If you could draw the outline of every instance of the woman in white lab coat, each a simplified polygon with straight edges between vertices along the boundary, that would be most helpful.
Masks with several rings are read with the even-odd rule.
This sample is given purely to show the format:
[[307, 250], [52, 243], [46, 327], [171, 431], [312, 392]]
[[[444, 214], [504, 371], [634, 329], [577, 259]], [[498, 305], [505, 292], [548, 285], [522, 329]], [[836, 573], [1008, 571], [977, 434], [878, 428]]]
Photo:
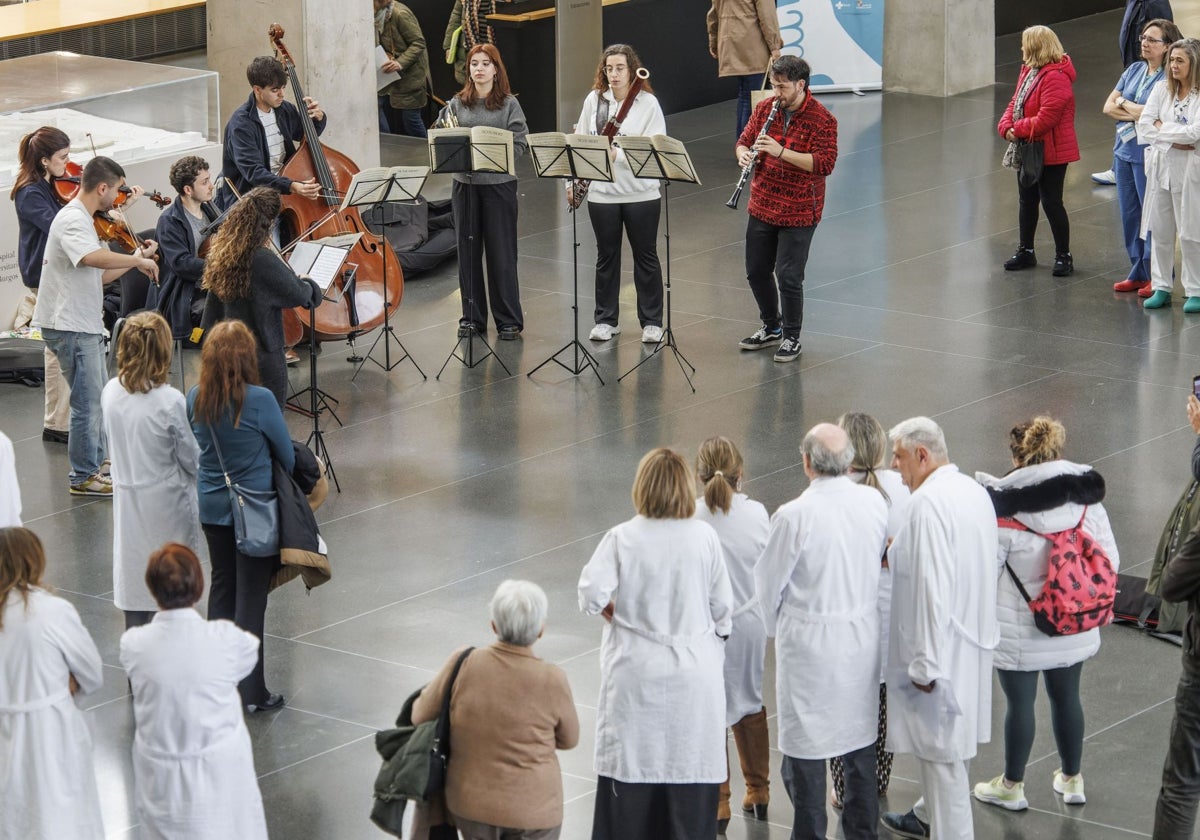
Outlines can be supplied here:
[[601, 684], [598, 704], [595, 761], [598, 781], [592, 840], [687, 840], [715, 837], [718, 790], [727, 773], [724, 745], [725, 701], [723, 674], [724, 642], [732, 628], [732, 593], [719, 538], [710, 526], [693, 518], [695, 503], [690, 469], [680, 455], [668, 449], [654, 449], [641, 459], [632, 491], [637, 516], [609, 530], [582, 572], [578, 587], [581, 610], [606, 618], [601, 645]]
[[173, 339], [168, 324], [158, 312], [146, 311], [129, 316], [118, 338], [117, 351], [118, 376], [107, 383], [101, 395], [102, 415], [112, 461], [114, 519], [113, 538], [114, 604], [125, 612], [125, 629], [149, 622], [157, 607], [144, 581], [147, 557], [166, 542], [179, 542], [196, 551], [201, 543], [197, 491], [199, 448], [188, 420], [184, 395], [166, 383], [171, 365]]
[[1166, 78], [1154, 87], [1137, 122], [1138, 141], [1148, 145], [1145, 153], [1146, 189], [1142, 220], [1142, 237], [1152, 233], [1151, 276], [1152, 295], [1142, 304], [1147, 309], [1160, 308], [1170, 303], [1173, 284], [1175, 242], [1177, 233], [1183, 261], [1179, 273], [1186, 297], [1184, 313], [1200, 313], [1200, 235], [1196, 231], [1200, 221], [1200, 164], [1195, 147], [1200, 138], [1200, 43], [1193, 39], [1184, 39], [1172, 44], [1168, 52]]
[[[767, 633], [755, 592], [754, 569], [766, 543], [769, 530], [769, 516], [764, 506], [740, 491], [744, 468], [743, 457], [733, 442], [724, 437], [712, 437], [702, 443], [697, 458], [696, 474], [705, 491], [697, 502], [695, 518], [710, 524], [719, 535], [733, 594], [732, 631], [725, 647], [726, 725], [732, 728], [746, 788], [741, 808], [761, 821], [768, 817], [770, 744], [762, 690]], [[720, 788], [717, 819], [720, 834], [731, 819], [729, 778]]]
[[96, 646], [82, 624], [75, 608], [67, 601], [49, 594], [41, 584], [45, 566], [44, 550], [38, 536], [23, 527], [0, 528], [0, 839], [8, 840], [101, 840], [105, 837], [93, 764], [92, 738], [83, 716], [72, 701], [72, 693], [90, 694], [102, 685], [102, 662]]
[[259, 639], [226, 620], [205, 621], [193, 607], [203, 593], [204, 577], [198, 558], [189, 547], [172, 542], [151, 554], [144, 579], [160, 610], [149, 624], [126, 630], [120, 641], [120, 662], [129, 674], [133, 692], [136, 729], [133, 750], [135, 812], [143, 840], [266, 840], [267, 832], [248, 731], [244, 721], [237, 683], [255, 667]]
[[[854, 482], [873, 487], [880, 492], [888, 506], [887, 536], [889, 541], [896, 537], [906, 518], [910, 494], [898, 472], [882, 467], [890, 453], [886, 432], [877, 419], [868, 414], [851, 412], [838, 418], [838, 425], [847, 432], [854, 450], [854, 457], [848, 474]], [[876, 748], [878, 793], [882, 798], [888, 790], [894, 754], [886, 749], [887, 717], [886, 669], [892, 586], [890, 569], [886, 565], [886, 554], [880, 572], [877, 606], [880, 623], [880, 646], [879, 727]], [[842, 808], [845, 790], [844, 768], [840, 756], [829, 760], [833, 786], [832, 803], [835, 808]]]

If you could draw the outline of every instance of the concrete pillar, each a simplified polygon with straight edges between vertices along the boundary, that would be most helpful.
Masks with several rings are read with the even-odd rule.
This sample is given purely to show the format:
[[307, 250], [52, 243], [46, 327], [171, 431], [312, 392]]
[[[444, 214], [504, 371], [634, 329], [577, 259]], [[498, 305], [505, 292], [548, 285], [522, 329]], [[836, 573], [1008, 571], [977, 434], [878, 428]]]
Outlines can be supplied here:
[[883, 86], [885, 90], [945, 97], [994, 84], [995, 38], [994, 0], [903, 0], [887, 4], [884, 28]]
[[602, 30], [603, 26], [602, 0], [572, 0], [572, 2], [557, 4], [555, 25], [556, 49], [555, 61], [557, 130], [570, 133], [581, 109], [583, 101], [593, 87], [597, 62], [604, 46]]
[[379, 165], [378, 109], [375, 88], [373, 7], [370, 0], [349, 0], [339, 5], [319, 0], [207, 0], [208, 67], [220, 74], [221, 129], [232, 111], [245, 102], [250, 90], [245, 77], [245, 68], [255, 56], [273, 54], [267, 32], [271, 23], [279, 23], [284, 29], [283, 41], [297, 65], [303, 93], [317, 100], [330, 117], [321, 142], [347, 155], [361, 168]]

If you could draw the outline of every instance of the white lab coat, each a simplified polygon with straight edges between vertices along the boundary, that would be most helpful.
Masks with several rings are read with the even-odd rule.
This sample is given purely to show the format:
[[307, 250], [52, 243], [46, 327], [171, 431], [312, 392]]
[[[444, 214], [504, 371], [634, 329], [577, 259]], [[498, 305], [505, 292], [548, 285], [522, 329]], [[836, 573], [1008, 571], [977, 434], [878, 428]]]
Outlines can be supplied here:
[[143, 840], [266, 840], [267, 832], [250, 741], [236, 684], [255, 667], [259, 639], [224, 620], [206, 621], [192, 608], [159, 611], [150, 624], [126, 630], [121, 639], [120, 659], [132, 682], [136, 728], [133, 750], [135, 810]]
[[[893, 590], [887, 681], [889, 714], [887, 749], [912, 754], [926, 761], [945, 763], [969, 760], [990, 737], [993, 650], [999, 640], [996, 613], [997, 529], [994, 508], [985, 490], [950, 463], [933, 471], [912, 495], [908, 520], [889, 550]], [[926, 695], [911, 683], [935, 684], [935, 691]]]
[[19, 486], [16, 474], [15, 463], [15, 453], [10, 439], [0, 431], [0, 527], [12, 527], [21, 525], [21, 503]]
[[[874, 472], [886, 494], [885, 502], [888, 506], [887, 537], [893, 539], [897, 535], [907, 516], [910, 494], [899, 473], [890, 469], [879, 469]], [[892, 578], [890, 569], [881, 565], [880, 571], [877, 604], [880, 625], [880, 683], [886, 682], [886, 677], [892, 589]], [[862, 483], [866, 473], [852, 471], [847, 474], [855, 483]]]
[[70, 675], [74, 675], [82, 695], [93, 692], [102, 685], [102, 660], [73, 605], [40, 589], [32, 589], [26, 605], [15, 591], [7, 596], [0, 633], [0, 840], [102, 840], [105, 836], [94, 769], [92, 739], [85, 719], [72, 700], [69, 688]]
[[650, 519], [640, 515], [609, 530], [582, 571], [578, 587], [580, 607], [586, 613], [599, 614], [611, 600], [615, 605], [613, 621], [604, 627], [601, 645], [601, 683], [597, 714], [595, 769], [599, 775], [630, 783], [721, 783], [728, 777], [725, 752], [724, 642], [720, 637], [730, 634], [733, 599], [719, 538], [708, 524], [691, 519]]
[[112, 461], [111, 474], [114, 483], [113, 574], [115, 606], [126, 611], [155, 611], [158, 607], [147, 589], [144, 578], [149, 555], [167, 542], [180, 542], [199, 554], [202, 543], [197, 497], [199, 448], [187, 418], [185, 397], [170, 385], [163, 384], [146, 393], [129, 393], [115, 377], [106, 384], [101, 395], [102, 416]]
[[735, 493], [728, 513], [710, 511], [702, 497], [697, 502], [695, 518], [710, 524], [716, 531], [720, 540], [733, 594], [732, 632], [726, 643], [724, 671], [727, 725], [732, 726], [748, 715], [760, 712], [763, 707], [762, 689], [767, 636], [763, 616], [754, 589], [754, 569], [766, 544], [769, 527], [769, 516], [764, 506], [741, 493]]
[[766, 617], [768, 633], [776, 637], [776, 679], [780, 749], [785, 755], [802, 759], [823, 759], [842, 755], [876, 742], [878, 731], [879, 634], [877, 604], [879, 569], [886, 546], [887, 507], [879, 491], [859, 485], [844, 476], [816, 478], [798, 498], [780, 507], [773, 516], [768, 542], [755, 573], [757, 590]]
[[[1176, 233], [1179, 237], [1182, 262], [1179, 273], [1182, 286], [1189, 297], [1200, 295], [1200, 204], [1200, 156], [1197, 152], [1172, 148], [1172, 144], [1195, 145], [1200, 139], [1200, 95], [1193, 95], [1185, 108], [1178, 110], [1165, 80], [1154, 86], [1137, 123], [1138, 142], [1147, 145], [1145, 153], [1146, 187], [1141, 226], [1142, 239], [1152, 232], [1151, 280], [1154, 290], [1172, 290]], [[1156, 121], [1162, 121], [1160, 128], [1153, 125]]]

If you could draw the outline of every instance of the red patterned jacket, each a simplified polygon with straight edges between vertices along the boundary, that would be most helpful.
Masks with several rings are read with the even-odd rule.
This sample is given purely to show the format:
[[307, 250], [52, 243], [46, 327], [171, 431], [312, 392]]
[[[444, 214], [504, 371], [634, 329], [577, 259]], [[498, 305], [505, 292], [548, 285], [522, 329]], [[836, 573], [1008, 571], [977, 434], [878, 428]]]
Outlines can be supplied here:
[[[781, 227], [816, 226], [821, 219], [825, 196], [825, 178], [833, 171], [837, 156], [837, 121], [829, 111], [810, 94], [793, 115], [784, 134], [782, 111], [767, 133], [787, 149], [812, 154], [814, 159], [813, 173], [807, 172], [777, 158], [760, 155], [760, 163], [751, 180], [751, 193], [748, 208], [750, 215], [766, 223]], [[766, 121], [774, 100], [768, 97], [756, 107], [737, 143], [750, 148]]]

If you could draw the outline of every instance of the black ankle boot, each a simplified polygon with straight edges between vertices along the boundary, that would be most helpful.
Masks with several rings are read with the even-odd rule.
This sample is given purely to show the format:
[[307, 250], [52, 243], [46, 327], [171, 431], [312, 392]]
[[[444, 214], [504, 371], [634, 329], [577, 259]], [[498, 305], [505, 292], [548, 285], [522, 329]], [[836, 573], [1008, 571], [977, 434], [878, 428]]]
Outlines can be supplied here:
[[1069, 253], [1064, 253], [1056, 254], [1052, 275], [1056, 277], [1063, 277], [1069, 275], [1073, 272], [1073, 256]]
[[1034, 250], [1032, 248], [1018, 247], [1011, 258], [1004, 263], [1005, 270], [1010, 271], [1020, 270], [1036, 266], [1037, 262]]

